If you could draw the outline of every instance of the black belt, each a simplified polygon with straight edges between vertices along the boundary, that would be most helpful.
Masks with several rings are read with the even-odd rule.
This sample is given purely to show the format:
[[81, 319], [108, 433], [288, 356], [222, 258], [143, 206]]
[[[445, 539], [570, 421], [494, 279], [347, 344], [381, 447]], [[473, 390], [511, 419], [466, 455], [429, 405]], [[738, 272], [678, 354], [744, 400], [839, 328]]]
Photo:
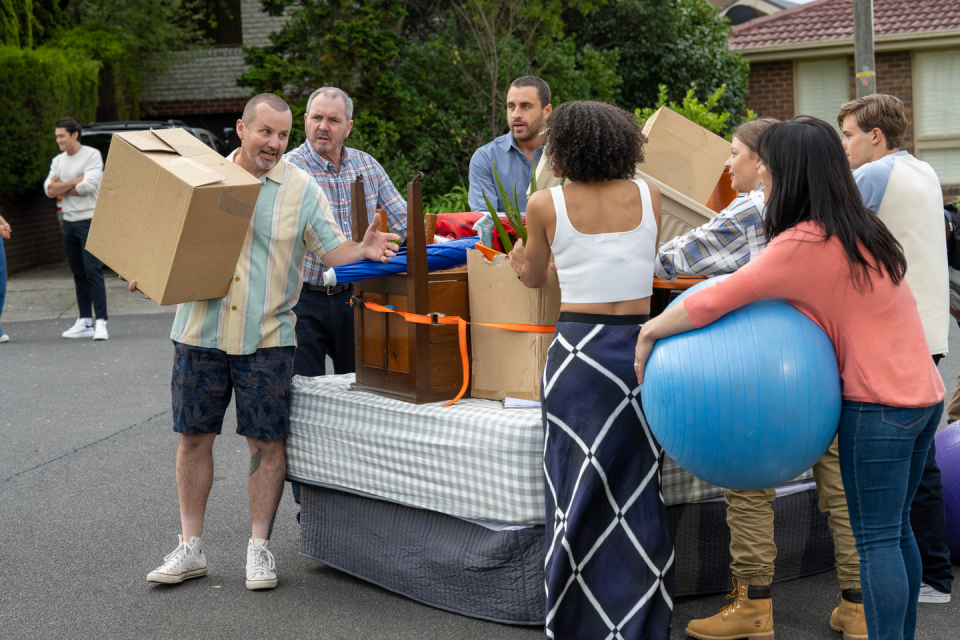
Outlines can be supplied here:
[[351, 289], [351, 284], [346, 284], [331, 286], [322, 286], [304, 283], [302, 289], [313, 292], [324, 293], [327, 295], [335, 295]]

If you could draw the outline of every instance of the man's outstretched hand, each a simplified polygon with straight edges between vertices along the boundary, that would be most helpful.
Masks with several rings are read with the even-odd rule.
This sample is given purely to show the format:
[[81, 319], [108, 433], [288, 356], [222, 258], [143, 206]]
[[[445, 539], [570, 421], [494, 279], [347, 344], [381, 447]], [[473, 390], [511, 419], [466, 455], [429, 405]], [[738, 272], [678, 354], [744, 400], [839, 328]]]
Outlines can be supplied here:
[[400, 236], [392, 233], [380, 233], [379, 228], [380, 213], [375, 214], [366, 231], [362, 243], [362, 254], [364, 258], [375, 261], [388, 262], [389, 258], [396, 256], [396, 252], [399, 247]]

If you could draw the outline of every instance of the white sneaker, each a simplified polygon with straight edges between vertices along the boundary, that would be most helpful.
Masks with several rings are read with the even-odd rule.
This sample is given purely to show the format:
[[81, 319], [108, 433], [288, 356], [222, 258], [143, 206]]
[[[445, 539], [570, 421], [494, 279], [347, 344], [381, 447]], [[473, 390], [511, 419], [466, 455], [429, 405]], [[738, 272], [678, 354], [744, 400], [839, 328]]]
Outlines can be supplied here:
[[175, 550], [166, 556], [164, 564], [148, 574], [147, 580], [151, 582], [173, 584], [182, 582], [188, 579], [204, 576], [207, 572], [207, 560], [201, 549], [202, 537], [191, 537], [189, 541], [184, 541], [182, 536], [178, 533], [179, 545]]
[[921, 583], [921, 586], [918, 599], [918, 603], [949, 603], [951, 599], [951, 594], [941, 592], [930, 586], [925, 583]]
[[63, 338], [68, 338], [72, 339], [93, 337], [95, 335], [95, 331], [92, 325], [87, 325], [85, 320], [79, 317], [76, 322], [72, 327], [61, 334]]
[[0, 343], [5, 343], [10, 341], [9, 335], [8, 335], [4, 333], [0, 332]]
[[95, 322], [95, 330], [93, 336], [93, 340], [106, 340], [109, 338], [107, 330], [107, 321], [105, 320], [97, 319]]
[[268, 547], [269, 541], [261, 538], [252, 539], [248, 541], [246, 568], [246, 587], [251, 590], [276, 588], [278, 582], [274, 558]]

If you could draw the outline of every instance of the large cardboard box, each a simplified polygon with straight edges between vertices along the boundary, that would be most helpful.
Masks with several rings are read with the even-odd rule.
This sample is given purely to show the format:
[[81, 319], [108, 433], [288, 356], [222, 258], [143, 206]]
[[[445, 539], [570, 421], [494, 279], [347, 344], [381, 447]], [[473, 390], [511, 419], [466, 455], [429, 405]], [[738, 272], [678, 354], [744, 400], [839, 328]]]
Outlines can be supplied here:
[[662, 107], [646, 121], [642, 130], [648, 141], [644, 146], [644, 162], [637, 167], [649, 176], [666, 185], [695, 202], [706, 206], [724, 170], [724, 164], [730, 153], [730, 143], [713, 133], [666, 107]]
[[[662, 215], [659, 242], [667, 242], [693, 229], [701, 226], [710, 220], [716, 213], [705, 205], [697, 202], [661, 181], [657, 180], [661, 195], [661, 205]], [[537, 180], [538, 190], [551, 188], [560, 184], [560, 179], [553, 176], [548, 160], [544, 159], [537, 168]], [[639, 164], [635, 175], [635, 179], [655, 179], [650, 175], [644, 172], [639, 167], [646, 167], [646, 164]]]
[[[667, 242], [707, 223], [716, 213], [704, 205], [697, 202], [668, 185], [657, 180], [661, 195], [661, 223], [659, 239], [661, 243]], [[653, 179], [651, 176], [638, 169], [634, 178], [643, 179]], [[646, 167], [642, 163], [640, 167]]]
[[226, 295], [252, 218], [261, 183], [241, 167], [225, 159], [183, 129], [114, 133], [99, 193], [86, 249], [127, 280], [136, 280], [139, 289], [161, 305], [216, 298]]
[[[523, 333], [471, 325], [472, 356], [471, 396], [499, 400], [508, 397], [540, 401], [540, 382], [553, 334]], [[513, 323], [543, 325], [555, 325], [559, 317], [560, 289], [556, 272], [549, 270], [547, 283], [541, 289], [529, 289], [521, 283], [504, 255], [497, 255], [493, 262], [487, 261], [479, 251], [467, 250], [468, 283], [471, 323]]]

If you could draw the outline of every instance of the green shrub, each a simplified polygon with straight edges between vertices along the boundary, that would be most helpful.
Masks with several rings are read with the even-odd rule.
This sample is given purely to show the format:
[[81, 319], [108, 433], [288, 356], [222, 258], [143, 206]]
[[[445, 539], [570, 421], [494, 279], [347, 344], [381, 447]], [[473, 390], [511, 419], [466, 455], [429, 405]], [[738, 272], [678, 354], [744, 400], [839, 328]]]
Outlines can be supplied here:
[[90, 59], [80, 51], [49, 48], [23, 49], [8, 45], [0, 47], [0, 197], [9, 199], [36, 187], [46, 177], [52, 159], [59, 151], [54, 138], [55, 122], [62, 117], [71, 116], [82, 123], [94, 120], [96, 111], [100, 63]]
[[139, 96], [140, 82], [131, 54], [132, 47], [128, 38], [123, 38], [115, 32], [104, 29], [81, 26], [62, 33], [55, 44], [62, 49], [74, 49], [82, 52], [92, 59], [102, 63], [99, 79], [99, 102], [95, 119], [101, 121], [139, 120], [140, 114]]
[[[665, 106], [710, 131], [730, 140], [733, 128], [730, 119], [731, 113], [725, 111], [721, 112], [718, 107], [720, 100], [727, 88], [725, 84], [721, 85], [718, 89], [707, 98], [706, 102], [700, 102], [695, 96], [695, 89], [689, 89], [681, 104], [668, 100], [668, 91], [666, 85], [660, 84], [658, 100], [654, 107], [636, 109], [635, 114], [642, 126], [656, 111]], [[755, 113], [748, 108], [746, 115], [740, 122], [750, 121], [755, 118]]]
[[459, 213], [472, 211], [468, 201], [468, 190], [461, 186], [455, 186], [448, 194], [428, 196], [424, 200], [424, 209], [426, 213]]
[[22, 2], [22, 0], [0, 0], [0, 45], [8, 45], [18, 47], [20, 44], [20, 37], [19, 33], [20, 29], [18, 16], [14, 8], [14, 2]]

